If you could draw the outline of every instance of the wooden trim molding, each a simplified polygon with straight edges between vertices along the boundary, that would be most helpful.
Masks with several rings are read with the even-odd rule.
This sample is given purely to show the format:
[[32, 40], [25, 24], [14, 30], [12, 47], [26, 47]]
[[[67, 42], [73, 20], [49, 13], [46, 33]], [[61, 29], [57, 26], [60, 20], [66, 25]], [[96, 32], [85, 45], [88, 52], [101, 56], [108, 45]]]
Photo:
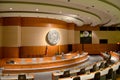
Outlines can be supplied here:
[[3, 17], [3, 26], [20, 26], [21, 24], [21, 18], [19, 17]]

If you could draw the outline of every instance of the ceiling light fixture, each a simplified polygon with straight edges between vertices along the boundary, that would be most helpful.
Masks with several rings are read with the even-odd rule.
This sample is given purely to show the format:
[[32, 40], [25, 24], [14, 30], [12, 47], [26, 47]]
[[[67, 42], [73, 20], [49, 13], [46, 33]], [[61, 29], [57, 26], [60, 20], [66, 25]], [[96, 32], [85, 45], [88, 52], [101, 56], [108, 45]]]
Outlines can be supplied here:
[[11, 10], [14, 8], [9, 8]]
[[39, 11], [39, 9], [36, 9], [36, 11]]

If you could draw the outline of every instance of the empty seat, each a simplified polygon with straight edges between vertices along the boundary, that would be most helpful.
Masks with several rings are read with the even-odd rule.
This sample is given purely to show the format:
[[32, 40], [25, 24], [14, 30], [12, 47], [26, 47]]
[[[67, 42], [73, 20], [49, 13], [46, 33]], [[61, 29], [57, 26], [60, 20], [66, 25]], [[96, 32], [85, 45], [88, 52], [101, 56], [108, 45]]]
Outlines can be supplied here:
[[79, 76], [75, 77], [74, 76], [73, 80], [81, 80]]
[[105, 62], [105, 68], [108, 67], [109, 67], [109, 63]]
[[99, 69], [104, 68], [105, 68], [105, 66], [104, 62], [102, 62], [99, 67]]
[[100, 72], [96, 72], [98, 73], [95, 73], [94, 78], [91, 80], [100, 80]]
[[25, 73], [24, 75], [18, 75], [18, 80], [27, 80], [26, 77]]
[[97, 64], [94, 64], [92, 70], [91, 68], [90, 72], [93, 72], [98, 70], [98, 68]]
[[69, 77], [70, 77], [70, 70], [66, 70], [68, 71], [64, 71], [63, 75], [60, 75], [60, 78]]
[[120, 65], [118, 69], [116, 72], [118, 74], [120, 74]]
[[113, 70], [114, 69], [110, 68], [107, 75], [106, 76], [106, 80], [113, 80]]
[[77, 71], [77, 75], [85, 74], [86, 72], [84, 67], [83, 69], [81, 69], [78, 73]]

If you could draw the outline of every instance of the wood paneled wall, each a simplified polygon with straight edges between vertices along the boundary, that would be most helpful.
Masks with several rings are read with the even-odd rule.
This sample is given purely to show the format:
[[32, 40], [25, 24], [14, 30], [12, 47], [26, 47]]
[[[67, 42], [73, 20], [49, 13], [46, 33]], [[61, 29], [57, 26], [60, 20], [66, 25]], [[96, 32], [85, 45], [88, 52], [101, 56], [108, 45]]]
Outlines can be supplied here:
[[84, 30], [93, 31], [98, 31], [99, 30], [99, 26], [93, 26], [95, 27], [88, 25], [85, 25], [81, 26], [75, 27], [75, 30], [80, 31], [86, 31]]
[[26, 46], [20, 47], [19, 51], [20, 49], [20, 53], [19, 53], [21, 58], [27, 58], [38, 57], [49, 56], [53, 56], [57, 54], [55, 53], [61, 53], [62, 52], [67, 53], [68, 51], [68, 46], [66, 45], [58, 45], [60, 46], [56, 45], [58, 46]]
[[74, 52], [77, 51], [82, 52], [83, 51], [82, 48], [82, 44], [73, 44], [72, 48]]
[[2, 58], [19, 58], [19, 48], [17, 47], [2, 47]]
[[[36, 26], [41, 27], [45, 27], [60, 28], [70, 30], [76, 30], [80, 31], [85, 30], [99, 30], [99, 26], [91, 27], [89, 26], [91, 25], [85, 25], [80, 27], [76, 27], [76, 25], [72, 23], [67, 23], [63, 21], [53, 19], [45, 18], [38, 18], [28, 17], [30, 18], [26, 17], [3, 17], [5, 18], [0, 18], [0, 25], [4, 27], [5, 26], [13, 26], [30, 27], [35, 27], [33, 26], [38, 27]], [[68, 45], [66, 44], [67, 45], [63, 45], [57, 46], [59, 45], [53, 46], [29, 46], [13, 47], [2, 47], [1, 46], [0, 51], [2, 51], [2, 55], [0, 52], [0, 56], [2, 56], [2, 58], [13, 58], [17, 57], [15, 58], [22, 57], [35, 57], [48, 56], [52, 56], [59, 52], [61, 53], [62, 52], [66, 53], [69, 52], [68, 49]], [[101, 52], [114, 50], [118, 50], [118, 48], [119, 46], [115, 44], [83, 44], [85, 45], [79, 44], [71, 44], [73, 45], [72, 47], [73, 51], [77, 51], [79, 50], [80, 52], [84, 50], [85, 51], [86, 51], [90, 54], [99, 54]], [[46, 47], [47, 49], [47, 55], [46, 52]]]
[[19, 17], [4, 17], [3, 20], [3, 26], [20, 26], [21, 24], [21, 18]]
[[2, 58], [2, 47], [0, 47], [0, 58]]
[[0, 18], [0, 26], [3, 25], [3, 18]]
[[99, 54], [101, 52], [110, 51], [114, 51], [119, 50], [119, 45], [115, 44], [84, 44], [84, 51], [86, 51], [90, 54]]

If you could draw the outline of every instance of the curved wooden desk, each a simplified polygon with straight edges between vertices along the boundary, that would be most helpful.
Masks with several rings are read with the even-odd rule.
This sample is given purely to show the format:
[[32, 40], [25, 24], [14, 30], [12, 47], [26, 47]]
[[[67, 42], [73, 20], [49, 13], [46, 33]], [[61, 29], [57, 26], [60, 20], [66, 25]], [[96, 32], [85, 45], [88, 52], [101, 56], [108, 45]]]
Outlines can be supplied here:
[[[61, 55], [52, 57], [36, 58], [30, 59], [32, 58], [26, 58], [22, 59], [18, 58], [6, 59], [1, 60], [4, 61], [1, 63], [5, 63], [1, 66], [5, 69], [3, 69], [3, 73], [28, 73], [33, 72], [31, 73], [36, 72], [43, 72], [47, 71], [58, 70], [68, 68], [73, 67], [80, 64], [85, 61], [88, 60], [88, 53], [84, 53], [80, 55], [77, 53], [68, 53], [70, 54], [65, 54], [64, 59], [63, 58]], [[14, 60], [15, 62], [15, 64], [5, 64], [7, 63], [5, 62], [10, 60]]]
[[[102, 70], [98, 70], [98, 71], [86, 74], [80, 75], [78, 76], [82, 79], [80, 80], [88, 80], [93, 79], [96, 72], [100, 72], [101, 74], [101, 76], [106, 75], [111, 67], [112, 69], [113, 67], [113, 71], [115, 71], [119, 68], [120, 62], [118, 62], [114, 64], [113, 65], [106, 68]], [[73, 77], [63, 78], [57, 79], [60, 80], [74, 80], [72, 79], [76, 76], [71, 76]]]

